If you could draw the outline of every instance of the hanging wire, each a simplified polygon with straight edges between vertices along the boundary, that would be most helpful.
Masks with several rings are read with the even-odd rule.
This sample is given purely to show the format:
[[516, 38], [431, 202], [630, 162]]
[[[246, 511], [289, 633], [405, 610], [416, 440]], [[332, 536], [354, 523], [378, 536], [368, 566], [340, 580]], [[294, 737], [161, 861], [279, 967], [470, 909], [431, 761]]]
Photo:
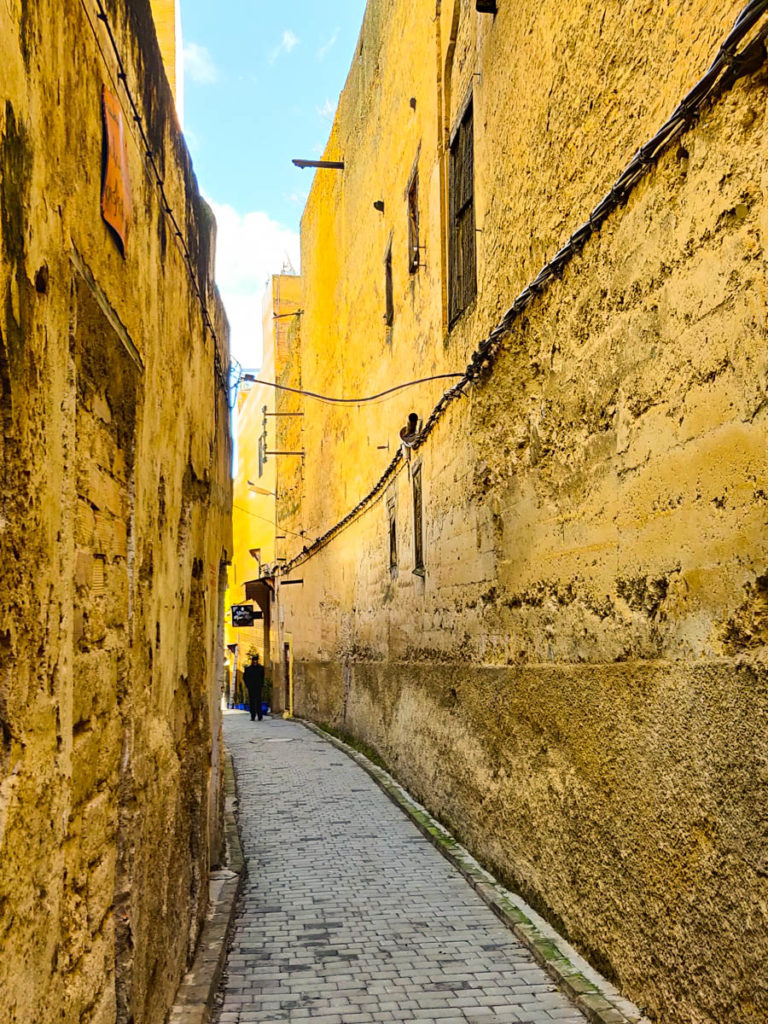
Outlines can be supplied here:
[[[517, 297], [496, 326], [477, 347], [458, 383], [447, 390], [439, 400], [412, 447], [417, 450], [424, 444], [452, 402], [464, 394], [464, 389], [490, 373], [500, 353], [503, 340], [520, 317], [563, 271], [610, 214], [623, 206], [638, 183], [647, 176], [660, 157], [676, 139], [692, 127], [706, 102], [730, 89], [739, 78], [757, 71], [766, 60], [765, 40], [768, 35], [768, 25], [763, 25], [739, 53], [736, 48], [768, 10], [768, 0], [751, 0], [740, 13], [705, 74], [686, 95], [654, 136], [639, 148], [611, 188], [595, 207], [585, 222], [577, 228], [566, 242]], [[400, 447], [394, 457], [374, 486], [347, 515], [328, 530], [308, 548], [282, 567], [282, 572], [289, 572], [312, 557], [376, 499], [404, 459]]]
[[238, 503], [234, 503], [232, 507], [253, 517], [268, 523], [278, 529], [304, 540], [313, 540], [305, 533], [293, 531], [285, 527], [275, 523], [273, 520], [255, 513]]
[[332, 397], [301, 389], [291, 387], [267, 380], [261, 380], [250, 374], [242, 374], [240, 380], [273, 388], [315, 399], [325, 403], [334, 404], [349, 404], [358, 405], [376, 401], [388, 395], [407, 388], [424, 383], [444, 379], [463, 378], [464, 373], [444, 373], [414, 380], [397, 385], [379, 393], [371, 396], [355, 398], [347, 397]]
[[230, 410], [234, 409], [236, 403], [240, 383], [244, 377], [241, 364], [236, 359], [232, 358], [230, 362], [229, 385], [229, 404]]

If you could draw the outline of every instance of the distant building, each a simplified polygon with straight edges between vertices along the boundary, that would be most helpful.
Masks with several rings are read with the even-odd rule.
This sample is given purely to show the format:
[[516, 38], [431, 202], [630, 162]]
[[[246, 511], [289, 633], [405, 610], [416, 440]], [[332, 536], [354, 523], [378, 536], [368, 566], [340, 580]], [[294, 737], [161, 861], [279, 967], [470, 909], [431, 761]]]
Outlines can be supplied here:
[[[275, 570], [280, 556], [284, 557], [296, 536], [284, 528], [276, 503], [277, 482], [287, 479], [286, 459], [295, 464], [300, 457], [275, 454], [287, 429], [280, 424], [286, 419], [284, 405], [274, 385], [279, 378], [286, 360], [299, 312], [300, 278], [290, 273], [271, 276], [263, 303], [263, 364], [259, 371], [245, 371], [246, 377], [256, 377], [256, 382], [243, 381], [238, 398], [236, 423], [237, 439], [237, 467], [233, 483], [233, 558], [229, 573], [227, 642], [232, 685], [230, 699], [243, 693], [237, 685], [250, 652], [258, 652], [271, 684], [278, 664], [277, 636], [272, 619]], [[235, 628], [232, 622], [231, 606], [250, 603], [257, 617], [253, 627]], [[278, 711], [289, 707], [284, 685], [271, 687], [271, 706]]]

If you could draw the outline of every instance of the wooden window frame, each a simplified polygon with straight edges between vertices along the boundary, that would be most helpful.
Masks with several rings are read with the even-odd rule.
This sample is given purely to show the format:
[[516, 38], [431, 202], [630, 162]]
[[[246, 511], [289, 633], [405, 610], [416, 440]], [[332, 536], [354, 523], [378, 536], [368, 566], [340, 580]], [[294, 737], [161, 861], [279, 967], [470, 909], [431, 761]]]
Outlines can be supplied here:
[[448, 158], [449, 163], [448, 186], [449, 195], [448, 284], [448, 320], [450, 328], [474, 300], [477, 294], [477, 262], [474, 189], [474, 120], [473, 97], [471, 92], [458, 119], [455, 129], [450, 140]]

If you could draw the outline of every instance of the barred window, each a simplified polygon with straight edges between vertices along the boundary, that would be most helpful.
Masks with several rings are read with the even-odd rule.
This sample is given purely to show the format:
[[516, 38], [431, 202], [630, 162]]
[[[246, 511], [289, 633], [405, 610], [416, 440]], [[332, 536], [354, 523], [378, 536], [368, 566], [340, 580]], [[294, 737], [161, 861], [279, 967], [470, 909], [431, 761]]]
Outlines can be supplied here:
[[422, 486], [422, 472], [420, 464], [413, 469], [412, 479], [413, 487], [414, 531], [414, 573], [424, 575], [423, 523]]
[[418, 270], [420, 263], [419, 215], [418, 190], [419, 186], [418, 169], [413, 175], [408, 191], [408, 264], [409, 272], [413, 273]]
[[262, 477], [267, 458], [267, 405], [263, 405], [262, 410], [262, 431], [258, 443], [258, 476]]
[[386, 305], [384, 317], [387, 327], [392, 327], [394, 316], [393, 283], [392, 248], [391, 241], [385, 257], [385, 299]]
[[397, 546], [396, 506], [394, 501], [390, 501], [388, 505], [389, 543], [389, 567], [391, 572], [395, 572], [398, 563]]
[[477, 289], [474, 195], [473, 110], [473, 104], [471, 100], [452, 139], [450, 150], [449, 173], [449, 286], [448, 290], [449, 312], [449, 324], [453, 323], [475, 297]]

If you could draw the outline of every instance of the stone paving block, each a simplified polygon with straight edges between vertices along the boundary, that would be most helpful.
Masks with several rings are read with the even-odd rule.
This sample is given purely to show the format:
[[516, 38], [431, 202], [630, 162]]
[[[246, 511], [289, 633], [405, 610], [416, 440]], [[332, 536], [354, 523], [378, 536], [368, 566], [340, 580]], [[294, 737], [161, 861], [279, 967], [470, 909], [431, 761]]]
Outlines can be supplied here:
[[243, 852], [249, 866], [218, 1009], [218, 1024], [251, 1024], [310, 1021], [314, 1024], [372, 1024], [376, 1022], [516, 1024], [525, 1019], [533, 1024], [584, 1024], [586, 1019], [553, 984], [533, 956], [499, 920], [469, 884], [434, 848], [356, 763], [296, 723], [270, 718], [256, 728], [247, 714], [225, 717], [225, 736], [235, 762]]

